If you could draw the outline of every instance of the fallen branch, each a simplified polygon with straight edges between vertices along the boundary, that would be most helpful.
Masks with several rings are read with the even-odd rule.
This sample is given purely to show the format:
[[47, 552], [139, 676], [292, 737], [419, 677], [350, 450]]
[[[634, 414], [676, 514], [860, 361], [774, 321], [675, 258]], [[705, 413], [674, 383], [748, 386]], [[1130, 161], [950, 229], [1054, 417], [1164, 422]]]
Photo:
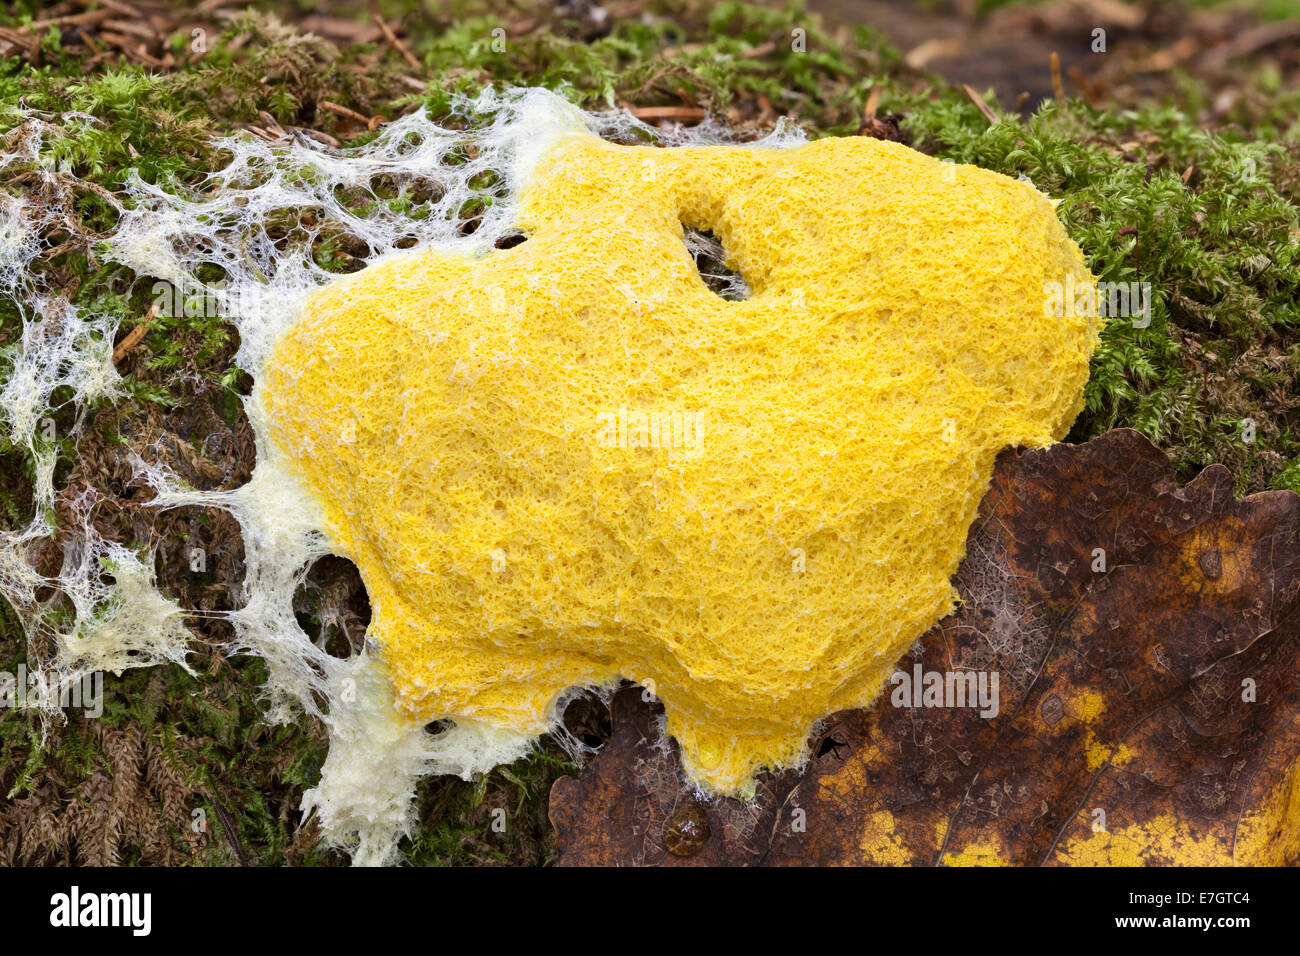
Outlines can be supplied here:
[[661, 107], [644, 107], [630, 108], [629, 112], [634, 116], [640, 119], [673, 120], [685, 121], [690, 120], [703, 120], [707, 115], [707, 111], [703, 108], [679, 106], [665, 106]]
[[152, 304], [142, 322], [134, 327], [113, 350], [112, 360], [114, 365], [119, 363], [130, 354], [143, 339], [147, 333], [147, 324], [156, 314], [157, 306]]
[[423, 64], [414, 56], [406, 45], [399, 39], [380, 14], [376, 12], [372, 14], [372, 18], [383, 34], [385, 39], [391, 47], [397, 51], [414, 70], [423, 71]]
[[869, 124], [876, 116], [879, 100], [879, 88], [873, 86], [870, 91], [864, 105], [863, 116], [864, 123]]
[[962, 84], [962, 88], [967, 96], [991, 125], [996, 125], [1000, 122], [999, 118], [984, 100], [982, 96], [970, 86], [966, 84]]
[[372, 131], [378, 128], [386, 119], [380, 115], [368, 117], [357, 111], [336, 103], [323, 99], [319, 104], [320, 108], [346, 118], [351, 119], [364, 125]]

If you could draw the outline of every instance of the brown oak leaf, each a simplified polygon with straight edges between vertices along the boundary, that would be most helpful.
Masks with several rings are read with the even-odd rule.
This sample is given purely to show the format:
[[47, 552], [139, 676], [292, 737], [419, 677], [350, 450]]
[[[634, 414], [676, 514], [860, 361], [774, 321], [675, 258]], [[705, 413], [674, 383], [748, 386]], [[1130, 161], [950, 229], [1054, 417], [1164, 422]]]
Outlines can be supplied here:
[[[1116, 430], [1085, 444], [1001, 454], [955, 581], [963, 602], [899, 661], [896, 677], [871, 709], [834, 714], [818, 729], [806, 768], [759, 776], [754, 801], [696, 797], [684, 782], [673, 745], [662, 745], [657, 708], [628, 686], [613, 698], [613, 739], [579, 776], [556, 781], [550, 811], [564, 864], [946, 864], [1296, 864], [1300, 850], [1300, 495], [1267, 491], [1235, 501], [1229, 471], [1215, 464], [1180, 489], [1165, 456], [1134, 430]], [[996, 714], [948, 695], [941, 706], [903, 706], [902, 689], [928, 674], [985, 676], [988, 703], [997, 674]]]

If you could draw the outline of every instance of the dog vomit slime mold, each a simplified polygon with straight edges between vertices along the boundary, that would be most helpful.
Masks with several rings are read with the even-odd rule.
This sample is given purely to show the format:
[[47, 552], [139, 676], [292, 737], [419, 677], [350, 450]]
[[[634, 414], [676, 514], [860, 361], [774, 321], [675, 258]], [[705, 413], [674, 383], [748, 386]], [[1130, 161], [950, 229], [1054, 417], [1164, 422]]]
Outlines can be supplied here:
[[[799, 763], [812, 725], [834, 711], [871, 705], [905, 649], [954, 606], [953, 575], [1000, 449], [1059, 441], [1079, 412], [1098, 321], [1088, 310], [1045, 310], [1045, 289], [1093, 287], [1084, 259], [1058, 222], [1051, 201], [1027, 184], [970, 166], [947, 165], [897, 144], [866, 138], [825, 139], [790, 148], [616, 146], [577, 124], [536, 143], [517, 191], [517, 222], [527, 240], [508, 249], [399, 251], [319, 290], [275, 341], [254, 396], [275, 447], [322, 513], [328, 547], [358, 564], [374, 608], [371, 629], [400, 724], [418, 727], [446, 717], [488, 739], [528, 740], [556, 726], [566, 690], [632, 678], [658, 695], [692, 781], [706, 791], [746, 794], [758, 769]], [[703, 283], [684, 239], [684, 227], [715, 232], [750, 292], [743, 301], [725, 301]]]
[[[99, 252], [148, 287], [215, 304], [240, 337], [235, 363], [257, 383], [242, 403], [258, 446], [252, 478], [240, 487], [194, 489], [171, 470], [168, 448], [132, 432], [119, 454], [153, 495], [140, 507], [222, 509], [240, 524], [240, 581], [226, 610], [187, 610], [158, 589], [149, 548], [100, 536], [96, 509], [116, 506], [90, 485], [69, 498], [39, 427], [60, 395], [76, 410], [68, 439], [83, 432], [93, 406], [127, 394], [111, 356], [122, 315], [78, 309], [32, 265], [59, 212], [15, 198], [0, 199], [0, 293], [21, 315], [22, 339], [6, 351], [0, 434], [32, 459], [36, 481], [31, 522], [0, 534], [0, 591], [29, 634], [27, 665], [48, 687], [70, 687], [90, 673], [188, 660], [194, 615], [224, 619], [231, 631], [221, 653], [258, 655], [268, 676], [259, 690], [272, 720], [321, 719], [330, 741], [318, 784], [302, 796], [328, 844], [347, 849], [357, 864], [393, 863], [415, 824], [413, 793], [423, 774], [472, 775], [523, 755], [547, 729], [565, 741], [561, 713], [574, 688], [610, 686], [624, 676], [658, 694], [692, 780], [702, 790], [746, 795], [758, 769], [799, 763], [811, 726], [836, 709], [870, 705], [904, 649], [953, 606], [952, 576], [999, 449], [1060, 439], [1077, 413], [1097, 332], [1091, 276], [1045, 197], [1027, 184], [866, 138], [808, 141], [787, 122], [756, 143], [736, 144], [717, 126], [657, 132], [624, 113], [586, 114], [547, 90], [491, 90], [450, 100], [443, 126], [418, 111], [386, 125], [366, 144], [345, 150], [232, 135], [213, 145], [230, 162], [193, 184], [131, 175], [111, 198], [119, 222]], [[314, 561], [333, 551], [357, 562], [374, 607], [365, 645], [348, 658], [332, 657], [299, 626], [293, 602]], [[32, 112], [0, 164], [23, 163], [47, 178], [58, 165], [50, 117]], [[694, 267], [702, 229], [720, 237], [741, 302], [715, 296]], [[362, 271], [341, 279], [315, 259], [325, 235], [368, 251]], [[293, 238], [267, 232], [289, 210], [300, 213]], [[1083, 308], [1064, 309], [1050, 290], [1083, 290]], [[57, 534], [65, 558], [53, 573], [41, 561]], [[56, 694], [40, 700], [45, 723], [62, 720]], [[385, 182], [405, 192], [404, 204], [375, 194]], [[61, 136], [89, 120], [68, 113]]]

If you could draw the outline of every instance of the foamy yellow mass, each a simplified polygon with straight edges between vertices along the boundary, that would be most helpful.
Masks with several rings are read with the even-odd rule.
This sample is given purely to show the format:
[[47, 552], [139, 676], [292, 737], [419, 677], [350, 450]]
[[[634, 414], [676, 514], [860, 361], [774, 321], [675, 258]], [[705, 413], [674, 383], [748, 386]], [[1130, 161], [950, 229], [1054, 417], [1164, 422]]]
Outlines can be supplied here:
[[[519, 733], [545, 732], [564, 689], [630, 678], [654, 689], [693, 780], [711, 790], [743, 794], [757, 769], [798, 761], [812, 723], [838, 709], [871, 705], [904, 648], [953, 607], [952, 577], [998, 451], [1009, 445], [1042, 446], [1062, 437], [1079, 411], [1098, 321], [1087, 311], [1044, 309], [1049, 288], [1091, 288], [1093, 279], [1046, 198], [1027, 184], [972, 167], [946, 165], [900, 145], [865, 138], [825, 139], [792, 149], [627, 147], [572, 133], [547, 150], [519, 199], [525, 243], [474, 259], [422, 250], [386, 260], [322, 289], [279, 343], [258, 387], [273, 438], [323, 509], [332, 547], [358, 564], [373, 605], [372, 629], [402, 710], [413, 721], [468, 718]], [[726, 301], [705, 287], [683, 242], [683, 225], [715, 232], [752, 291], [746, 301]]]

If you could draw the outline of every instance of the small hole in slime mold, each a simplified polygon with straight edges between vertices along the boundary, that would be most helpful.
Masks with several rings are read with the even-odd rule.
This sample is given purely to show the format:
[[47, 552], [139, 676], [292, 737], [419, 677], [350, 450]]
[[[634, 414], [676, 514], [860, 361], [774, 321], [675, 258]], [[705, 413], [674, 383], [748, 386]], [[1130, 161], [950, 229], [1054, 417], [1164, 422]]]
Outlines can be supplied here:
[[34, 478], [28, 472], [24, 458], [17, 450], [8, 450], [0, 454], [0, 493], [3, 497], [9, 524], [5, 527], [21, 527], [29, 524], [36, 512]]
[[245, 397], [250, 397], [255, 382], [251, 375], [245, 371], [232, 365], [228, 373], [231, 390], [236, 394]]
[[494, 246], [498, 249], [509, 249], [524, 243], [528, 237], [520, 233], [513, 233], [501, 237], [495, 241]]
[[726, 265], [726, 255], [721, 242], [714, 233], [684, 226], [684, 239], [687, 250], [692, 257], [701, 279], [708, 288], [721, 298], [730, 301], [742, 301], [749, 298], [750, 290], [743, 276]]
[[599, 752], [610, 739], [612, 735], [612, 722], [609, 706], [604, 698], [590, 690], [582, 690], [573, 697], [564, 708], [562, 719], [564, 731], [591, 753]]
[[242, 533], [238, 522], [227, 512], [203, 506], [191, 505], [160, 510], [129, 503], [120, 513], [131, 533], [140, 540], [151, 538], [154, 542], [154, 573], [156, 586], [161, 594], [195, 613], [187, 624], [200, 639], [212, 641], [229, 640], [233, 635], [228, 622], [214, 615], [235, 610], [231, 596], [242, 582], [245, 553]]
[[371, 609], [367, 593], [356, 565], [342, 556], [328, 555], [316, 560], [295, 593], [293, 603], [295, 615], [300, 625], [316, 645], [332, 656], [343, 659], [350, 658], [363, 648], [366, 629], [370, 623]]

